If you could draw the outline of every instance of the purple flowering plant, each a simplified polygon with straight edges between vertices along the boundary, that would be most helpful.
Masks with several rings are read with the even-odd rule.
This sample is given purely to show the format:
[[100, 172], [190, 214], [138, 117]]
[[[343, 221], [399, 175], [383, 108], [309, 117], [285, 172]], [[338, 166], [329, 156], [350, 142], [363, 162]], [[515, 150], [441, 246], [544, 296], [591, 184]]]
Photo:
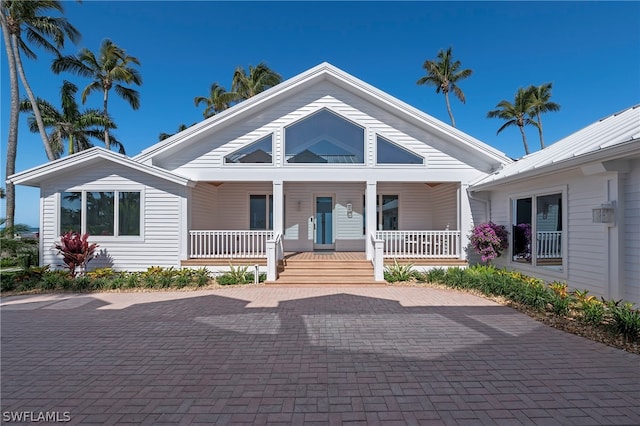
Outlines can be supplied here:
[[471, 245], [475, 252], [480, 255], [483, 262], [488, 262], [500, 256], [505, 249], [508, 248], [508, 233], [505, 227], [491, 222], [476, 225], [473, 229], [470, 238]]

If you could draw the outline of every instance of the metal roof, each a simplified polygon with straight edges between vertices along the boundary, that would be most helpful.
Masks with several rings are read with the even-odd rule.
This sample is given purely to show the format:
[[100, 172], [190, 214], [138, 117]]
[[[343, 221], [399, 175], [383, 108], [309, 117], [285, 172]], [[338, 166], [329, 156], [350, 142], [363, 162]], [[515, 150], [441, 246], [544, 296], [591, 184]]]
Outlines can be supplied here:
[[471, 189], [502, 183], [522, 177], [543, 174], [553, 166], [559, 166], [572, 161], [579, 163], [582, 158], [587, 163], [595, 153], [606, 151], [629, 144], [631, 148], [640, 150], [640, 104], [606, 117], [548, 146], [542, 150], [525, 156], [513, 163], [506, 165], [495, 173], [473, 184]]

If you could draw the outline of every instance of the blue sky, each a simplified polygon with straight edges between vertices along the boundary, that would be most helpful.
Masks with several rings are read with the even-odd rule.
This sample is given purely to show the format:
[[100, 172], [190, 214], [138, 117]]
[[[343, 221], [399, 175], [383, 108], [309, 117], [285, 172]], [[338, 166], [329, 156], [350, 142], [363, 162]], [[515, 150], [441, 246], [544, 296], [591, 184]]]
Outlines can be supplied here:
[[[458, 128], [515, 158], [525, 154], [518, 128], [510, 128], [496, 135], [502, 121], [485, 117], [503, 98], [512, 101], [517, 88], [553, 82], [553, 100], [561, 105], [561, 111], [543, 116], [545, 140], [552, 143], [599, 119], [640, 102], [640, 2], [218, 2], [120, 1], [102, 2], [86, 0], [82, 3], [65, 2], [65, 16], [84, 35], [78, 46], [66, 45], [65, 54], [72, 54], [84, 47], [97, 52], [102, 39], [109, 38], [141, 61], [141, 107], [137, 112], [112, 94], [109, 109], [119, 128], [114, 132], [131, 156], [158, 141], [159, 132], [174, 133], [181, 123], [189, 125], [201, 120], [203, 107], [195, 108], [193, 98], [208, 95], [209, 87], [215, 80], [229, 89], [234, 68], [264, 61], [286, 79], [325, 61], [449, 124], [443, 95], [437, 95], [434, 88], [415, 85], [423, 74], [424, 59], [435, 59], [439, 50], [452, 46], [454, 57], [474, 74], [459, 84], [467, 99], [466, 105], [454, 98], [450, 99]], [[38, 50], [39, 61], [25, 60], [27, 75], [36, 94], [59, 106], [59, 90], [64, 78], [83, 88], [89, 81], [70, 74], [54, 75], [50, 70], [51, 55]], [[47, 162], [40, 138], [26, 129], [26, 116], [22, 114], [16, 170], [21, 171]], [[19, 187], [17, 191], [16, 222], [38, 226], [38, 189]], [[2, 43], [1, 74], [1, 165], [4, 178], [9, 101], [6, 53]], [[531, 149], [540, 147], [535, 129], [527, 130]], [[101, 107], [101, 96], [95, 93], [85, 106]]]

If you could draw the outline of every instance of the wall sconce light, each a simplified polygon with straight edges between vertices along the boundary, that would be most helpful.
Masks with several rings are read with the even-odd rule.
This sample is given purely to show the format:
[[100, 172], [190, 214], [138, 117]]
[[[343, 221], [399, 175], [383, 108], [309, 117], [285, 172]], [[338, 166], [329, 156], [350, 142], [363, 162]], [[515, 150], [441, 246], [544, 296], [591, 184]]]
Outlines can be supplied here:
[[348, 218], [352, 218], [353, 214], [353, 206], [351, 202], [348, 202], [346, 205], [347, 216]]
[[615, 216], [615, 209], [613, 203], [608, 203], [592, 209], [592, 223], [613, 223]]
[[299, 199], [297, 202], [297, 211], [300, 212], [301, 210], [301, 202]]

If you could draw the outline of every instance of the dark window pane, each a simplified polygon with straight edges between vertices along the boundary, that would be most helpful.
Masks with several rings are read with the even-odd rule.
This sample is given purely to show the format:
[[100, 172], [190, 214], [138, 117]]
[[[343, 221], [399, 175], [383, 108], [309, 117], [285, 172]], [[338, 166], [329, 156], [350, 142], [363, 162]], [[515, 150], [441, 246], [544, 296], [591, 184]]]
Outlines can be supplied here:
[[377, 164], [424, 164], [424, 161], [422, 157], [404, 149], [397, 145], [379, 136], [377, 138]]
[[81, 218], [82, 192], [61, 192], [60, 217], [60, 232], [65, 233], [71, 231], [81, 233], [82, 216]]
[[119, 235], [134, 236], [140, 236], [140, 192], [119, 192]]
[[114, 235], [114, 192], [86, 192], [86, 230], [89, 235], [95, 235], [110, 236]]
[[515, 220], [512, 230], [512, 252], [513, 260], [518, 262], [531, 263], [531, 256], [532, 242], [531, 238], [532, 226], [532, 198], [523, 198], [515, 201], [514, 206], [515, 210], [513, 216]]
[[399, 212], [398, 205], [398, 195], [381, 195], [378, 200], [378, 208], [380, 224], [379, 227], [382, 230], [398, 230], [398, 216]]
[[267, 197], [264, 195], [250, 195], [250, 230], [262, 230], [267, 229]]

